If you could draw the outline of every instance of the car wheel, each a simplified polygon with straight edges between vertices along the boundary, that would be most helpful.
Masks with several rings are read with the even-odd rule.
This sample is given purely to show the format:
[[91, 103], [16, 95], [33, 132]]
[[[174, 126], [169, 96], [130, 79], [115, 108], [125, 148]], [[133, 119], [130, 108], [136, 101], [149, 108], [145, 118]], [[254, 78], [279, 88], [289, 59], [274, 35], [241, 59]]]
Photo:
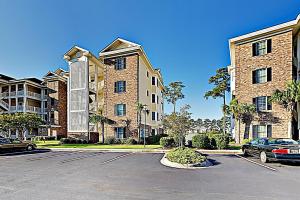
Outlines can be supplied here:
[[32, 145], [28, 145], [26, 149], [28, 151], [32, 151], [34, 149]]
[[243, 154], [245, 157], [249, 156], [249, 155], [246, 149], [244, 147], [242, 150]]
[[268, 161], [267, 156], [265, 151], [262, 151], [260, 154], [260, 161], [263, 163], [267, 163]]

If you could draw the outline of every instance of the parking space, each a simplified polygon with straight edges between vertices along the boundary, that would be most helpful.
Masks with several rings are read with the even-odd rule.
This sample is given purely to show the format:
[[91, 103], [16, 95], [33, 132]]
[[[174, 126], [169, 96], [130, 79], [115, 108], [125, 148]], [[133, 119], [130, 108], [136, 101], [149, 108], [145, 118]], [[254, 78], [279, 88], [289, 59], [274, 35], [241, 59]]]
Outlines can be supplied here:
[[215, 165], [207, 169], [193, 170], [168, 168], [159, 164], [163, 154], [139, 153], [118, 153], [74, 151], [75, 152], [39, 152], [32, 154], [0, 156], [0, 199], [13, 200], [19, 200], [54, 199], [58, 200], [101, 199], [190, 199], [273, 199], [296, 199], [300, 196], [298, 190], [300, 183], [300, 166], [288, 166], [278, 167], [279, 163], [269, 164], [279, 170], [272, 171], [244, 160], [234, 155], [212, 155], [208, 156]]

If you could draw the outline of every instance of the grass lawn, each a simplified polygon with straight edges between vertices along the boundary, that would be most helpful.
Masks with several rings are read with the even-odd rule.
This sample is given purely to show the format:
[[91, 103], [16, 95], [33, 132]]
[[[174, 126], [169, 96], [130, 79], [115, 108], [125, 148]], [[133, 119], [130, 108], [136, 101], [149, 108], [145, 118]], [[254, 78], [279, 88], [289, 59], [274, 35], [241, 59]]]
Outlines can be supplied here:
[[[40, 141], [35, 141], [34, 143], [36, 144], [38, 148], [77, 148], [96, 149], [144, 149], [144, 146], [142, 145], [135, 145], [117, 144], [112, 145], [94, 144], [64, 144], [60, 145], [59, 142], [60, 141], [44, 141], [46, 142]], [[159, 145], [146, 145], [146, 149], [156, 149], [162, 147]]]

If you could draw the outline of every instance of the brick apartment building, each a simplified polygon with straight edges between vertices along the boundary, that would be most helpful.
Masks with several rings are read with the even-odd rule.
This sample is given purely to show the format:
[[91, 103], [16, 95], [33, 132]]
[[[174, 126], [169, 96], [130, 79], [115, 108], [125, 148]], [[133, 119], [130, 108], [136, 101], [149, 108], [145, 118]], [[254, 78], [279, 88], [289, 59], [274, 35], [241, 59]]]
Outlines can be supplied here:
[[[164, 87], [162, 77], [159, 69], [153, 68], [146, 55], [141, 45], [118, 38], [102, 50], [97, 57], [87, 50], [76, 46], [71, 49], [64, 55], [64, 59], [68, 62], [70, 71], [69, 74], [68, 99], [68, 136], [85, 138], [90, 137], [91, 140], [98, 140], [98, 134], [100, 131], [100, 126], [89, 123], [89, 116], [93, 114], [101, 112], [106, 117], [114, 121], [113, 125], [105, 124], [105, 132], [106, 136], [113, 136], [117, 138], [123, 138], [131, 136], [137, 137], [138, 121], [137, 102], [147, 105], [146, 116], [146, 121], [143, 112], [142, 123], [142, 133], [145, 132], [146, 136], [162, 133], [163, 99], [162, 92]], [[146, 130], [143, 130], [144, 124], [146, 125]]]
[[[256, 113], [250, 127], [249, 137], [252, 138], [260, 137], [289, 138], [299, 139], [299, 121], [296, 120], [298, 116], [292, 117], [292, 113], [287, 111], [280, 105], [267, 101], [276, 89], [284, 90], [288, 81], [295, 80], [299, 80], [300, 52], [300, 35], [299, 31], [300, 25], [300, 14], [295, 20], [230, 39], [229, 41], [230, 49], [231, 64], [228, 68], [231, 76], [231, 90], [232, 98], [236, 98], [239, 103], [256, 104]], [[241, 123], [241, 128], [236, 120], [233, 129], [236, 141], [240, 143], [243, 139], [243, 135], [245, 128], [245, 124]]]
[[68, 72], [60, 68], [53, 72], [49, 71], [43, 78], [44, 84], [48, 89], [48, 100], [46, 105], [48, 112], [45, 118], [47, 128], [47, 132], [48, 136], [54, 136], [58, 138], [67, 137], [67, 84]]

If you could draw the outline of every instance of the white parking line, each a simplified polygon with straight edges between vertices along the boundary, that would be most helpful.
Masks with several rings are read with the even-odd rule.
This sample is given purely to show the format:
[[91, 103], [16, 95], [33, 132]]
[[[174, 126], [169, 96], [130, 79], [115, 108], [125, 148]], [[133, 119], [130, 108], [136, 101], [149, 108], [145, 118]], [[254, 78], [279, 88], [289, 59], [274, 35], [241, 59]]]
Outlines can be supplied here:
[[277, 169], [273, 168], [268, 166], [254, 161], [246, 158], [237, 154], [235, 154], [236, 156], [245, 160], [252, 163], [265, 168], [273, 171], [277, 171]]
[[124, 157], [126, 157], [130, 155], [134, 154], [134, 152], [130, 153], [129, 153], [118, 156], [103, 162], [102, 164], [101, 162], [102, 165], [107, 164], [114, 161]]

